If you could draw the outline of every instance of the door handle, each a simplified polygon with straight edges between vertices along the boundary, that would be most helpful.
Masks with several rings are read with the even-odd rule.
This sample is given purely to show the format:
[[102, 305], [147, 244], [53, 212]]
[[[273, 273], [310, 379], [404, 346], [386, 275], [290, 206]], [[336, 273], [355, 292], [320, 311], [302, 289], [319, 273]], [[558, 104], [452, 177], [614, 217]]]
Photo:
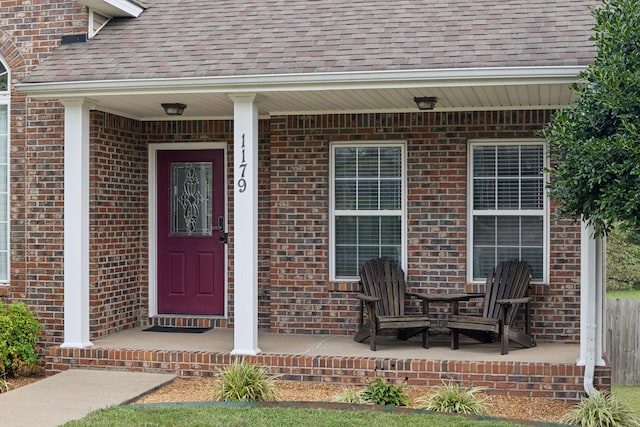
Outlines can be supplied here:
[[224, 243], [222, 244], [227, 244], [228, 242], [228, 233], [224, 231], [225, 229], [225, 220], [224, 216], [219, 216], [218, 219], [218, 227], [214, 228], [222, 233], [222, 236], [219, 237], [220, 242]]
[[222, 232], [224, 232], [225, 228], [225, 220], [224, 216], [219, 216], [218, 219], [218, 227], [214, 227], [215, 230]]

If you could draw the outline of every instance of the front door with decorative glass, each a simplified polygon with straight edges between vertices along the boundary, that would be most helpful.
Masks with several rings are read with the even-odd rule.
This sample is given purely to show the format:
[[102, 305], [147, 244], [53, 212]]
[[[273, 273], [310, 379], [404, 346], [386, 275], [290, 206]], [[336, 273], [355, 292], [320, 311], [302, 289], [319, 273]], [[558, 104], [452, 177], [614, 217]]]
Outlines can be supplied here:
[[225, 241], [224, 218], [224, 150], [159, 150], [157, 157], [157, 261], [158, 268], [157, 295], [158, 314], [222, 315], [224, 311], [224, 245]]

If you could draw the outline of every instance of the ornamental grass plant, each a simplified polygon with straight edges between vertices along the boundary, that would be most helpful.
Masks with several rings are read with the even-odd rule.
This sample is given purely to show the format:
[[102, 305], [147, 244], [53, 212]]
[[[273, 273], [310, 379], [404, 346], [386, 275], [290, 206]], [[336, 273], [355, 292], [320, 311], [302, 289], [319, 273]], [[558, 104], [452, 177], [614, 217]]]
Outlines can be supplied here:
[[342, 392], [335, 396], [331, 399], [335, 402], [343, 403], [356, 404], [363, 404], [372, 403], [365, 399], [362, 395], [363, 390], [359, 390], [352, 387], [343, 388]]
[[219, 370], [219, 377], [214, 387], [214, 399], [221, 401], [230, 401], [234, 402], [243, 401], [256, 401], [273, 400], [277, 398], [275, 382], [278, 376], [269, 374], [265, 367], [254, 365], [243, 359], [238, 358], [230, 365]]
[[486, 415], [488, 412], [484, 399], [477, 395], [486, 389], [481, 387], [476, 387], [469, 389], [463, 388], [456, 384], [449, 383], [438, 387], [434, 387], [430, 394], [418, 401], [419, 408], [427, 410], [442, 412], [465, 414]]
[[4, 378], [0, 377], [0, 394], [3, 393], [8, 392], [10, 389], [10, 383]]
[[561, 418], [561, 422], [584, 427], [640, 427], [640, 419], [634, 415], [629, 407], [619, 400], [608, 393], [604, 392], [595, 392], [590, 395], [581, 399], [580, 403], [571, 409]]

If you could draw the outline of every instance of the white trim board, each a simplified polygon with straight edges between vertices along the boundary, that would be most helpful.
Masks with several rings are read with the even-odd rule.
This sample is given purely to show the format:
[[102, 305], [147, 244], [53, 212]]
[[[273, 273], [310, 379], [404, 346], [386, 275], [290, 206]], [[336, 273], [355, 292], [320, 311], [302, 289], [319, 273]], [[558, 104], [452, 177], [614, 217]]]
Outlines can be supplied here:
[[230, 93], [314, 90], [376, 89], [412, 87], [456, 87], [537, 84], [569, 84], [577, 80], [581, 71], [587, 67], [575, 67], [522, 67], [422, 70], [288, 74], [182, 78], [111, 80], [41, 83], [25, 83], [17, 85], [18, 91], [27, 93], [33, 98], [43, 99], [82, 95], [87, 96], [168, 93]]

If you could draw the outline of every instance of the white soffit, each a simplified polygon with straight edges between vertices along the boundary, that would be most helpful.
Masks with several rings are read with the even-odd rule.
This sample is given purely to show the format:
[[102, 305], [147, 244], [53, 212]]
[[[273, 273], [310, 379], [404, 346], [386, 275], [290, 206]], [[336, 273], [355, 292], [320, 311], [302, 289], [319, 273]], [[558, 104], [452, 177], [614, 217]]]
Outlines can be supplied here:
[[78, 0], [78, 2], [107, 17], [138, 17], [144, 10], [144, 8], [135, 2], [128, 0]]
[[301, 75], [269, 75], [111, 81], [89, 81], [18, 84], [17, 89], [39, 99], [58, 99], [81, 97], [91, 100], [97, 109], [140, 120], [160, 120], [165, 118], [160, 104], [167, 102], [179, 102], [189, 105], [181, 119], [224, 117], [233, 117], [233, 103], [227, 94], [234, 93], [257, 93], [261, 96], [258, 103], [260, 115], [341, 112], [398, 112], [417, 111], [413, 97], [418, 96], [437, 96], [436, 111], [510, 110], [519, 109], [554, 109], [570, 104], [572, 95], [569, 85], [578, 79], [582, 67], [542, 67], [538, 68], [466, 69], [334, 73], [320, 73]]

